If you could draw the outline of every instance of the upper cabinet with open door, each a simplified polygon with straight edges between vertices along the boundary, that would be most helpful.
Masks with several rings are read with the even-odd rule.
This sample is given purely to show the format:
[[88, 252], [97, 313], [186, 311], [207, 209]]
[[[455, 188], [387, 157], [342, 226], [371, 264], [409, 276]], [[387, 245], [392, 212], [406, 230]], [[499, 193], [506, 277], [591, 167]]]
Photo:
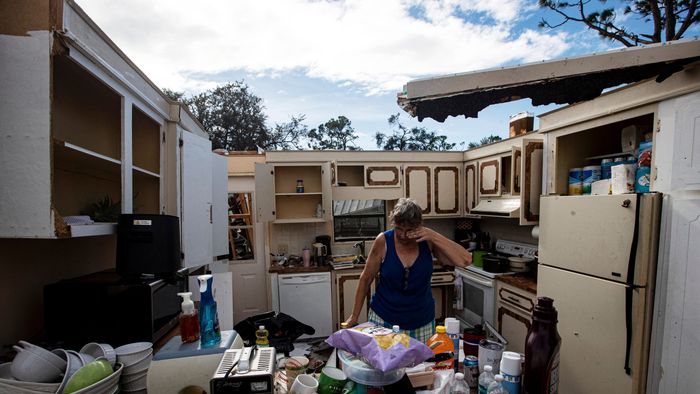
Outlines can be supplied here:
[[465, 214], [470, 214], [471, 209], [475, 207], [479, 203], [478, 183], [479, 179], [478, 172], [479, 165], [478, 161], [470, 161], [465, 164], [465, 168], [464, 172], [465, 176], [464, 192], [465, 190], [464, 210]]
[[522, 168], [521, 161], [522, 151], [521, 146], [514, 146], [511, 149], [510, 187], [510, 193], [512, 196], [516, 196], [520, 195], [521, 191], [522, 177]]
[[523, 139], [521, 147], [522, 154], [519, 159], [518, 162], [521, 169], [522, 179], [520, 190], [520, 225], [531, 225], [539, 223], [540, 203], [540, 197], [542, 190], [543, 168], [543, 156], [544, 152], [542, 136], [534, 134]]
[[331, 214], [331, 163], [256, 163], [256, 192], [257, 220], [262, 222], [271, 221], [277, 223], [295, 223], [324, 222], [328, 220]]

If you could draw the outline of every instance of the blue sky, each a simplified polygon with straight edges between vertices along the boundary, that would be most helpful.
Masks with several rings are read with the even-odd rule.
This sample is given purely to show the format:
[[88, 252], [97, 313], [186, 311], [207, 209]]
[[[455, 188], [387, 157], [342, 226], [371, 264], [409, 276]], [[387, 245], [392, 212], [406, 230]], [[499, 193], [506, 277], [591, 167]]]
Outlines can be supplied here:
[[[250, 86], [252, 92], [263, 99], [270, 124], [287, 122], [291, 116], [304, 114], [309, 128], [341, 115], [348, 117], [360, 138], [358, 145], [364, 149], [377, 149], [374, 139], [375, 132], [391, 133], [386, 119], [399, 111], [405, 125], [419, 125], [447, 136], [450, 142], [465, 144], [491, 134], [507, 137], [509, 116], [526, 110], [538, 114], [554, 109], [554, 105], [531, 107], [529, 99], [487, 107], [476, 119], [448, 118], [443, 124], [428, 119], [418, 123], [396, 105], [396, 96], [408, 80], [586, 54], [621, 47], [616, 43], [604, 41], [580, 25], [570, 24], [555, 30], [540, 29], [536, 25], [542, 17], [557, 20], [554, 15], [538, 8], [536, 0], [479, 1], [475, 0], [258, 0], [254, 1], [212, 0], [201, 2], [162, 0], [76, 0], [79, 4], [121, 49], [160, 87], [193, 94], [230, 81], [242, 80]], [[639, 29], [651, 29], [650, 24], [627, 19]], [[609, 1], [608, 6], [619, 7], [621, 2]], [[697, 27], [685, 37], [699, 35]]]

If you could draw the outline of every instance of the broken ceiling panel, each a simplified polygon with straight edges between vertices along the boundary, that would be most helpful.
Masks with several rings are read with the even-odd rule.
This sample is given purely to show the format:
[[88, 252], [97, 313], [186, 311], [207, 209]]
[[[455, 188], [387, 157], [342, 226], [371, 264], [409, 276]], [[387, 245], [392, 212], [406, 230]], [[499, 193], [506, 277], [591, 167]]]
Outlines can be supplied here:
[[693, 39], [642, 47], [628, 48], [604, 53], [510, 67], [411, 81], [405, 86], [403, 94], [399, 95], [398, 103], [407, 112], [418, 119], [431, 118], [442, 123], [448, 116], [477, 117], [478, 112], [490, 105], [527, 98], [531, 99], [533, 105], [568, 104], [592, 99], [600, 95], [604, 89], [653, 78], [660, 82], [672, 74], [683, 69], [684, 65], [700, 60], [700, 40]]

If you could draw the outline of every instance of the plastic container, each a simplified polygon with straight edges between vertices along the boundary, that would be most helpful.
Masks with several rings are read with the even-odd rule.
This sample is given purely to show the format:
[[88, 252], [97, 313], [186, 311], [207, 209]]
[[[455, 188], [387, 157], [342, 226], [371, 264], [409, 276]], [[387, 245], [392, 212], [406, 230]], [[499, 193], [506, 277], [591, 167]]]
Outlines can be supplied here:
[[301, 179], [297, 179], [296, 184], [296, 193], [304, 193], [304, 187], [303, 180]]
[[492, 372], [492, 365], [486, 365], [483, 367], [484, 371], [479, 375], [478, 384], [478, 394], [487, 394], [490, 383], [494, 381], [494, 375]]
[[435, 364], [433, 369], [438, 370], [448, 370], [454, 368], [454, 348], [452, 340], [445, 332], [445, 326], [439, 326], [436, 327], [436, 334], [430, 337], [426, 343], [427, 346], [433, 351]]
[[453, 353], [454, 359], [453, 364], [455, 372], [458, 372], [460, 364], [459, 359], [460, 328], [459, 320], [455, 318], [445, 318], [445, 327], [446, 333], [451, 340], [453, 344]]
[[611, 177], [611, 168], [613, 164], [613, 159], [603, 159], [601, 162], [601, 179], [610, 179]]
[[592, 166], [587, 166], [583, 168], [582, 195], [591, 195], [591, 187], [592, 183], [601, 179], [601, 166]]
[[399, 381], [405, 372], [405, 368], [400, 368], [386, 372], [382, 372], [374, 368], [357, 357], [343, 350], [338, 350], [338, 356], [341, 362], [342, 369], [350, 380], [364, 385], [373, 386], [385, 386]]
[[581, 195], [583, 191], [583, 168], [573, 168], [569, 170], [568, 183], [568, 191], [569, 195]]
[[489, 384], [489, 387], [487, 393], [490, 394], [509, 394], [509, 393], [505, 388], [502, 383], [504, 381], [504, 377], [500, 374], [496, 374], [494, 377], [494, 381]]
[[180, 328], [180, 334], [182, 343], [189, 343], [197, 341], [199, 338], [200, 327], [199, 326], [199, 317], [191, 298], [192, 292], [183, 292], [177, 294], [184, 299], [180, 306], [182, 311], [179, 318]]
[[212, 290], [213, 279], [213, 275], [201, 275], [197, 277], [200, 283], [200, 340], [202, 348], [212, 347], [219, 343], [221, 339], [217, 308], [217, 304], [213, 297], [213, 288]]
[[503, 377], [503, 386], [509, 394], [519, 394], [520, 390], [522, 369], [521, 357], [520, 354], [515, 352], [505, 351], [502, 356], [500, 364], [500, 373]]
[[527, 334], [525, 346], [525, 363], [523, 373], [523, 380], [522, 391], [526, 394], [537, 394], [545, 392], [557, 392], [559, 375], [559, 352], [561, 344], [561, 339], [557, 331], [557, 312], [553, 305], [553, 299], [546, 297], [538, 297], [533, 313], [532, 324]]
[[269, 333], [266, 329], [264, 325], [260, 325], [256, 331], [255, 336], [256, 334], [256, 342], [255, 342], [258, 347], [269, 347], [269, 341], [268, 337]]
[[469, 386], [467, 384], [464, 379], [464, 374], [457, 372], [455, 375], [454, 380], [451, 386], [450, 390], [450, 394], [469, 394], [470, 392]]

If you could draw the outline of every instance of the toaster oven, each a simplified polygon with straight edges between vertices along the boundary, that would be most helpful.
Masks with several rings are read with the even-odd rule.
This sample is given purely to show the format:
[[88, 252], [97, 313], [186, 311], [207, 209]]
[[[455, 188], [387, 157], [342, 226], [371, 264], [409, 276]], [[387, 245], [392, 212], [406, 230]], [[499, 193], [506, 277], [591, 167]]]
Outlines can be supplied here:
[[[257, 348], [252, 358], [250, 357], [253, 347], [246, 347], [242, 349], [234, 349], [226, 350], [210, 382], [210, 393], [215, 394], [273, 394], [275, 390], [274, 382], [276, 367], [276, 356], [274, 347]], [[242, 367], [245, 360], [250, 360], [245, 372]]]

